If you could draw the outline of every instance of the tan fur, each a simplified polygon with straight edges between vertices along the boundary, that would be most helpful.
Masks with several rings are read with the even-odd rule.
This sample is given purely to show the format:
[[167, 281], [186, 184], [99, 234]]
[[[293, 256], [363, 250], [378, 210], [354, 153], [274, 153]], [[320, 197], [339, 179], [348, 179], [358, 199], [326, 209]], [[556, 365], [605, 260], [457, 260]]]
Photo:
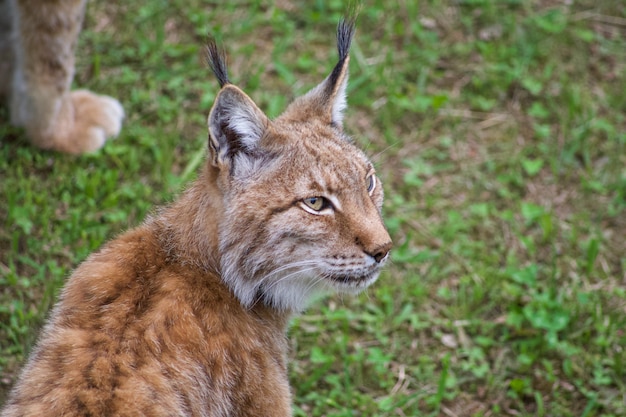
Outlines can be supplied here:
[[[357, 292], [374, 282], [392, 244], [380, 216], [383, 195], [381, 184], [374, 178], [371, 164], [344, 134], [337, 105], [344, 106], [348, 58], [342, 58], [335, 73], [308, 94], [294, 102], [280, 117], [271, 122], [243, 91], [228, 82], [225, 72], [218, 76], [223, 86], [209, 115], [210, 155], [197, 180], [172, 204], [145, 221], [143, 225], [120, 236], [89, 257], [71, 276], [4, 410], [4, 417], [43, 415], [54, 416], [112, 415], [119, 416], [291, 416], [291, 401], [287, 375], [285, 330], [291, 316], [305, 308], [311, 294], [330, 291]], [[316, 210], [311, 202], [320, 196], [333, 203]]]
[[119, 102], [111, 97], [95, 94], [86, 90], [70, 91], [74, 70], [74, 51], [84, 14], [85, 0], [1, 0], [0, 8], [9, 18], [0, 19], [0, 51], [13, 57], [7, 60], [13, 64], [0, 66], [0, 92], [10, 95], [11, 124], [24, 127], [32, 143], [37, 147], [73, 154], [95, 151], [104, 145], [107, 137], [115, 136], [119, 133], [124, 115], [123, 109]]

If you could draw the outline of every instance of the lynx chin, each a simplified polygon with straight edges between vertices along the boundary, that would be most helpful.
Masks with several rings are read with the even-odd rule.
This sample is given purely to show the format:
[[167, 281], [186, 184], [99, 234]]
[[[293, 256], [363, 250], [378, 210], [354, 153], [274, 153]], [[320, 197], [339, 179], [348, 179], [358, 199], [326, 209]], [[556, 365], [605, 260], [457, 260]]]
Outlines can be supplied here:
[[230, 83], [223, 53], [212, 40], [208, 46], [208, 59], [221, 87], [208, 117], [208, 158], [198, 178], [175, 202], [150, 216], [142, 225], [119, 236], [91, 255], [70, 277], [1, 415], [6, 417], [43, 415], [50, 416], [288, 416], [292, 415], [286, 363], [287, 344], [285, 333], [289, 318], [305, 308], [312, 295], [336, 292], [356, 293], [373, 284], [388, 256], [392, 243], [381, 218], [382, 186], [369, 159], [354, 145], [343, 129], [350, 44], [354, 33], [354, 16], [340, 21], [337, 33], [339, 61], [325, 81], [291, 103], [279, 117], [271, 121], [242, 90]]

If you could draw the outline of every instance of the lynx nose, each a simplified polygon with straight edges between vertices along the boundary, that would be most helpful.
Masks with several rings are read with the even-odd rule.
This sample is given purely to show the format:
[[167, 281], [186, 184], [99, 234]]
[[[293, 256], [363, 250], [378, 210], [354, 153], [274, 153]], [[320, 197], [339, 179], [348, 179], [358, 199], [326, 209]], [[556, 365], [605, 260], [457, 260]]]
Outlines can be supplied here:
[[370, 252], [365, 252], [369, 255], [374, 258], [377, 263], [380, 263], [386, 257], [390, 250], [392, 246], [392, 242], [390, 241], [380, 246], [379, 246], [372, 251]]

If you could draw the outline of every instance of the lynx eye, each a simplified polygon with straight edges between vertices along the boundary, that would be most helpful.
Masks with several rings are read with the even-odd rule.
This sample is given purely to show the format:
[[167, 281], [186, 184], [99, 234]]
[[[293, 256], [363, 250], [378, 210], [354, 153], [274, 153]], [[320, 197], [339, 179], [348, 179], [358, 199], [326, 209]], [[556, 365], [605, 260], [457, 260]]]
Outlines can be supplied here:
[[317, 196], [313, 197], [306, 198], [302, 201], [305, 207], [315, 212], [319, 212], [331, 206], [330, 202], [326, 198]]
[[372, 174], [373, 175], [368, 176], [366, 180], [367, 184], [367, 189], [368, 193], [372, 193], [375, 187], [376, 183], [376, 179], [374, 175]]

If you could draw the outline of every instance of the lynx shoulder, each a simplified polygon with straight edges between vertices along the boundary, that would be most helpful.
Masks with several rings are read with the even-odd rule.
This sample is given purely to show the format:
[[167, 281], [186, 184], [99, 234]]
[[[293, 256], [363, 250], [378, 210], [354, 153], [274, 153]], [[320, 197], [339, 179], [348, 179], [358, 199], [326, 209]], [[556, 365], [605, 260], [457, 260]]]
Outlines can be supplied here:
[[198, 179], [173, 203], [146, 220], [143, 225], [120, 236], [92, 255], [72, 274], [3, 412], [3, 416], [44, 415], [257, 416], [291, 416], [291, 401], [287, 375], [285, 330], [290, 317], [304, 309], [313, 294], [336, 292], [358, 293], [375, 281], [392, 245], [381, 218], [382, 186], [369, 161], [342, 130], [349, 57], [348, 53], [354, 29], [354, 19], [342, 20], [338, 29], [339, 62], [324, 81], [288, 106], [282, 115], [271, 121], [242, 90], [230, 82], [222, 53], [213, 41], [208, 46], [209, 61], [221, 86], [208, 118], [209, 154]]

